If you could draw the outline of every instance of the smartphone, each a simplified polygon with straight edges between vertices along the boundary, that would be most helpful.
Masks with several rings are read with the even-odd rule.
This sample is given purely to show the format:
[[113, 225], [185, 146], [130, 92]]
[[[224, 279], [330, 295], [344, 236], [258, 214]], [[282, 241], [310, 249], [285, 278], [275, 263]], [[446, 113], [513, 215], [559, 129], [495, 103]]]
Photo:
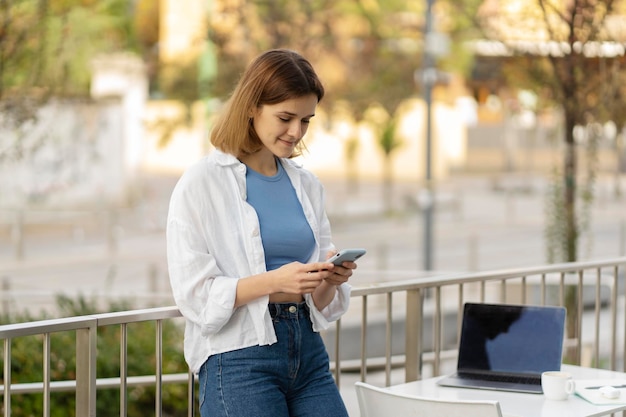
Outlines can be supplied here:
[[350, 249], [345, 249], [340, 251], [333, 256], [328, 261], [340, 267], [344, 261], [350, 261], [354, 262], [366, 253], [366, 250], [361, 248], [352, 248]]

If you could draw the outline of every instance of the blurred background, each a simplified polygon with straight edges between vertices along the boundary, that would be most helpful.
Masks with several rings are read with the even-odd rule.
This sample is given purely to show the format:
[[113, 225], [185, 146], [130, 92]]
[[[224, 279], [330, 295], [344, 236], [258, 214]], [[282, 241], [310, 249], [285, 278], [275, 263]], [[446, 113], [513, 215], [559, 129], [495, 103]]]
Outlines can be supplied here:
[[[626, 0], [13, 0], [0, 2], [0, 324], [173, 305], [166, 264], [165, 228], [170, 192], [185, 168], [212, 150], [208, 138], [212, 123], [246, 65], [262, 51], [272, 48], [292, 48], [310, 59], [328, 90], [305, 138], [308, 151], [297, 159], [324, 182], [335, 246], [367, 248], [351, 283], [356, 287], [451, 273], [501, 270], [626, 256]], [[160, 398], [150, 386], [129, 389], [129, 415], [143, 416], [163, 398], [167, 415], [188, 415], [186, 386], [173, 384]], [[38, 336], [11, 343], [12, 383], [42, 381], [42, 339]], [[128, 357], [129, 375], [151, 375], [155, 370], [154, 323], [134, 323]], [[50, 371], [52, 381], [75, 380], [75, 337], [62, 333], [54, 336]], [[98, 378], [117, 378], [121, 374], [119, 330], [98, 332]], [[164, 371], [186, 375], [180, 322], [165, 327]], [[12, 396], [12, 416], [43, 415], [40, 394]], [[98, 416], [115, 414], [121, 398], [114, 390], [98, 390]], [[341, 326], [349, 345], [358, 343], [358, 299]], [[52, 416], [71, 416], [73, 393], [53, 395]], [[344, 375], [342, 394], [352, 415], [358, 415], [353, 385], [358, 374]], [[386, 305], [372, 300], [367, 309], [380, 318]], [[394, 309], [402, 309], [403, 301], [395, 299]]]
[[366, 247], [354, 285], [457, 271], [471, 271], [626, 256], [626, 205], [624, 201], [626, 89], [626, 5], [624, 1], [464, 0], [305, 0], [297, 2], [285, 0], [14, 0], [0, 3], [0, 269], [2, 314], [26, 311], [60, 316], [59, 297], [84, 297], [106, 309], [111, 302], [127, 302], [130, 307], [172, 305], [166, 267], [164, 230], [170, 192], [182, 170], [212, 150], [207, 138], [213, 120], [248, 62], [265, 49], [283, 47], [299, 51], [314, 64], [328, 91], [305, 139], [308, 151], [298, 160], [320, 177], [327, 190], [327, 205], [337, 247]]

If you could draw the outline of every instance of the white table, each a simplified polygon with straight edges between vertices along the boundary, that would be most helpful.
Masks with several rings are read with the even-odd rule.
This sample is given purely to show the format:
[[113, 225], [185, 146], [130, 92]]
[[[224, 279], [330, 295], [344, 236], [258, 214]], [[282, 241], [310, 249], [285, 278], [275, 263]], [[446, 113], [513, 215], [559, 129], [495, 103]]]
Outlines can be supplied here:
[[[445, 399], [468, 400], [494, 400], [499, 401], [504, 417], [590, 417], [603, 416], [626, 409], [626, 404], [604, 405], [595, 405], [575, 395], [571, 395], [566, 401], [547, 400], [542, 394], [529, 394], [477, 389], [444, 387], [437, 385], [437, 381], [443, 377], [435, 377], [413, 382], [391, 386], [387, 389], [395, 392], [421, 396]], [[568, 365], [563, 365], [561, 370], [570, 372], [575, 380], [600, 379], [613, 379], [626, 381], [626, 373]]]

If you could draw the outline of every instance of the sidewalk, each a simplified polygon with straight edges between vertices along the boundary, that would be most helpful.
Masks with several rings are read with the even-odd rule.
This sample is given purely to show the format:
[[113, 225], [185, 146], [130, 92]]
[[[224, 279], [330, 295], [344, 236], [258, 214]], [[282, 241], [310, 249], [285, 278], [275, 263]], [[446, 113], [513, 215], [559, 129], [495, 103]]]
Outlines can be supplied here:
[[[114, 232], [117, 239], [113, 255], [101, 226], [78, 224], [56, 233], [26, 234], [23, 260], [15, 260], [9, 233], [0, 234], [0, 280], [11, 289], [9, 296], [3, 291], [5, 306], [11, 303], [13, 308], [39, 308], [49, 304], [57, 292], [91, 295], [99, 297], [117, 299], [124, 296], [136, 299], [141, 303], [171, 303], [169, 284], [166, 271], [164, 229], [170, 192], [176, 181], [173, 177], [157, 177], [146, 180], [143, 195], [145, 199], [135, 210], [121, 212]], [[441, 202], [434, 213], [432, 247], [434, 270], [443, 273], [460, 271], [491, 270], [547, 263], [544, 232], [544, 185], [533, 179], [532, 188], [517, 192], [494, 189], [493, 180], [487, 177], [465, 177], [448, 180], [436, 190], [437, 200]], [[369, 251], [360, 261], [353, 285], [365, 284], [380, 280], [405, 279], [425, 274], [423, 267], [424, 246], [423, 217], [415, 203], [419, 189], [418, 185], [409, 183], [394, 184], [393, 215], [385, 216], [380, 183], [361, 183], [357, 189], [349, 190], [344, 182], [322, 180], [327, 190], [327, 210], [333, 226], [333, 238], [337, 248], [364, 247]], [[580, 260], [609, 258], [626, 254], [626, 202], [611, 198], [610, 185], [599, 182], [591, 219], [592, 242], [584, 238], [580, 242]]]

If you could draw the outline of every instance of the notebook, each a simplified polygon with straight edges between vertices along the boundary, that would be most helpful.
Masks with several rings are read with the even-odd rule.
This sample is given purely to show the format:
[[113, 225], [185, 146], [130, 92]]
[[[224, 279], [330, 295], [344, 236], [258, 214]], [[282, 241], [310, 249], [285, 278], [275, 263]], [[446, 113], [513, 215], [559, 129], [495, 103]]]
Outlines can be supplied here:
[[459, 347], [459, 353], [456, 373], [443, 378], [437, 384], [445, 386], [486, 389], [534, 393], [542, 393], [541, 384], [541, 373], [550, 370], [560, 370], [562, 358], [566, 310], [562, 307], [466, 303], [464, 307]]

